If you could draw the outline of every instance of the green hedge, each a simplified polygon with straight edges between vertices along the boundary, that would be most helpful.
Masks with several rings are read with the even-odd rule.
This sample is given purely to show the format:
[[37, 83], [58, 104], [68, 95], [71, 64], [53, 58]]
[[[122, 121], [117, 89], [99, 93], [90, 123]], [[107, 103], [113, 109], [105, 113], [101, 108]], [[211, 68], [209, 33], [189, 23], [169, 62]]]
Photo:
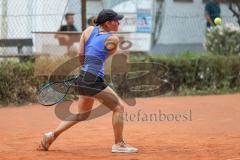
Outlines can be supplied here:
[[35, 102], [36, 99], [35, 94], [37, 90], [37, 88], [41, 83], [46, 82], [47, 78], [45, 77], [38, 77], [34, 76], [34, 63], [31, 61], [21, 63], [14, 61], [1, 61], [0, 64], [0, 103], [5, 105], [8, 104], [22, 104], [26, 102]]
[[[147, 57], [149, 56], [142, 57], [132, 56], [132, 62], [150, 62], [162, 64], [168, 68], [168, 73], [163, 77], [169, 81], [167, 85], [171, 84], [169, 88], [163, 91], [161, 87], [159, 90], [155, 91], [154, 95], [160, 95], [164, 94], [171, 95], [186, 95], [207, 94], [230, 93], [240, 91], [240, 56], [219, 56], [207, 54], [202, 55], [192, 54], [184, 54], [179, 56], [173, 57], [159, 56]], [[161, 71], [158, 71], [158, 68], [153, 68], [151, 74], [154, 75], [145, 78], [143, 82], [141, 78], [140, 80], [144, 84], [149, 84], [153, 81], [152, 76], [161, 77]], [[133, 84], [129, 84], [124, 87], [121, 83], [118, 88], [118, 85], [116, 88], [122, 95], [127, 97], [132, 96], [130, 92], [126, 93], [122, 92], [128, 90], [129, 86], [135, 85]], [[143, 97], [148, 96], [149, 92], [142, 92], [139, 96]], [[125, 80], [120, 80], [123, 82], [128, 81], [126, 77]], [[138, 79], [137, 79], [132, 83], [137, 83]]]
[[[114, 82], [113, 84], [114, 88], [121, 96], [128, 97], [138, 96], [139, 97], [146, 97], [160, 95], [176, 95], [209, 94], [213, 94], [221, 92], [225, 93], [232, 92], [240, 92], [240, 56], [227, 56], [206, 55], [187, 54], [176, 57], [155, 56], [151, 57], [147, 56], [131, 56], [131, 63], [137, 62], [148, 63], [158, 63], [168, 67], [168, 71], [164, 76], [162, 71], [157, 67], [151, 69], [150, 76], [148, 75], [142, 79], [127, 80], [133, 75], [129, 74], [129, 75], [124, 74], [112, 76]], [[35, 94], [37, 90], [42, 84], [47, 82], [47, 77], [34, 76], [34, 63], [29, 61], [21, 63], [10, 61], [2, 61], [0, 64], [0, 103], [5, 105], [8, 104], [22, 104], [28, 102], [35, 102], [36, 99]], [[151, 93], [149, 92], [141, 92], [137, 94], [131, 92], [129, 88], [137, 84], [140, 89], [145, 87], [142, 85], [153, 83], [153, 79], [161, 77], [169, 82], [164, 84], [158, 89]], [[138, 70], [138, 66], [131, 65], [132, 72]], [[141, 64], [140, 68], [144, 68]], [[109, 76], [105, 78], [109, 80]]]

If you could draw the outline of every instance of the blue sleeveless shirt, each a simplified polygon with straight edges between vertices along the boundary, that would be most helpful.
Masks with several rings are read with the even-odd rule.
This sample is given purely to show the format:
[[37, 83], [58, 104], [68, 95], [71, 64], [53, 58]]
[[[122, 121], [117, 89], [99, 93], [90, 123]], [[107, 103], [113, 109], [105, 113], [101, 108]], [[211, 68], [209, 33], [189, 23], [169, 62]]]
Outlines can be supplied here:
[[103, 80], [104, 76], [104, 66], [106, 58], [109, 52], [109, 51], [105, 46], [105, 42], [111, 35], [110, 33], [104, 34], [100, 34], [99, 32], [99, 28], [95, 26], [90, 36], [85, 45], [84, 63], [83, 66], [81, 70], [92, 73], [93, 74], [102, 78]]

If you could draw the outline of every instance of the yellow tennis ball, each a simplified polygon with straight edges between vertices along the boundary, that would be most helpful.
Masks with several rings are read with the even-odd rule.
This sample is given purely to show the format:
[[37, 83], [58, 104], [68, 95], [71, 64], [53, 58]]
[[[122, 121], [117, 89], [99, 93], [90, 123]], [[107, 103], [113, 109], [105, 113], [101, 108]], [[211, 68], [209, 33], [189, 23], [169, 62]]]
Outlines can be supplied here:
[[217, 25], [221, 25], [222, 21], [221, 18], [218, 17], [214, 19], [214, 23]]

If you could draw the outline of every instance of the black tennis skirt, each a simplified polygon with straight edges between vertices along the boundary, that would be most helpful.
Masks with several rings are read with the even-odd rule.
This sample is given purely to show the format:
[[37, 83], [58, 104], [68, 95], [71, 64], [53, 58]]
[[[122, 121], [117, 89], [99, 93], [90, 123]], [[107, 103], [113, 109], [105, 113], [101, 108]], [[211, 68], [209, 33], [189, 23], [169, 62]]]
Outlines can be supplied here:
[[77, 88], [78, 93], [81, 95], [89, 96], [93, 96], [97, 94], [103, 90], [107, 87], [107, 85], [102, 78], [93, 74], [92, 73], [81, 70], [80, 73], [79, 77], [78, 77], [76, 82]]

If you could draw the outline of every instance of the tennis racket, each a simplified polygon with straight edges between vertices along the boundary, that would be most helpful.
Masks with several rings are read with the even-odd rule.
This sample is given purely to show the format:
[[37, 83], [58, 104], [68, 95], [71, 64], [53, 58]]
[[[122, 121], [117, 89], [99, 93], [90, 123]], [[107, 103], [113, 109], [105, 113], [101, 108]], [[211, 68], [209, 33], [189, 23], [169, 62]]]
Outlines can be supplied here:
[[56, 82], [51, 82], [47, 84], [46, 84], [38, 91], [37, 95], [37, 99], [39, 103], [45, 106], [51, 106], [56, 104], [60, 102], [64, 99], [68, 92], [70, 87], [75, 85], [76, 79], [79, 77], [77, 76], [74, 77], [67, 80]]

